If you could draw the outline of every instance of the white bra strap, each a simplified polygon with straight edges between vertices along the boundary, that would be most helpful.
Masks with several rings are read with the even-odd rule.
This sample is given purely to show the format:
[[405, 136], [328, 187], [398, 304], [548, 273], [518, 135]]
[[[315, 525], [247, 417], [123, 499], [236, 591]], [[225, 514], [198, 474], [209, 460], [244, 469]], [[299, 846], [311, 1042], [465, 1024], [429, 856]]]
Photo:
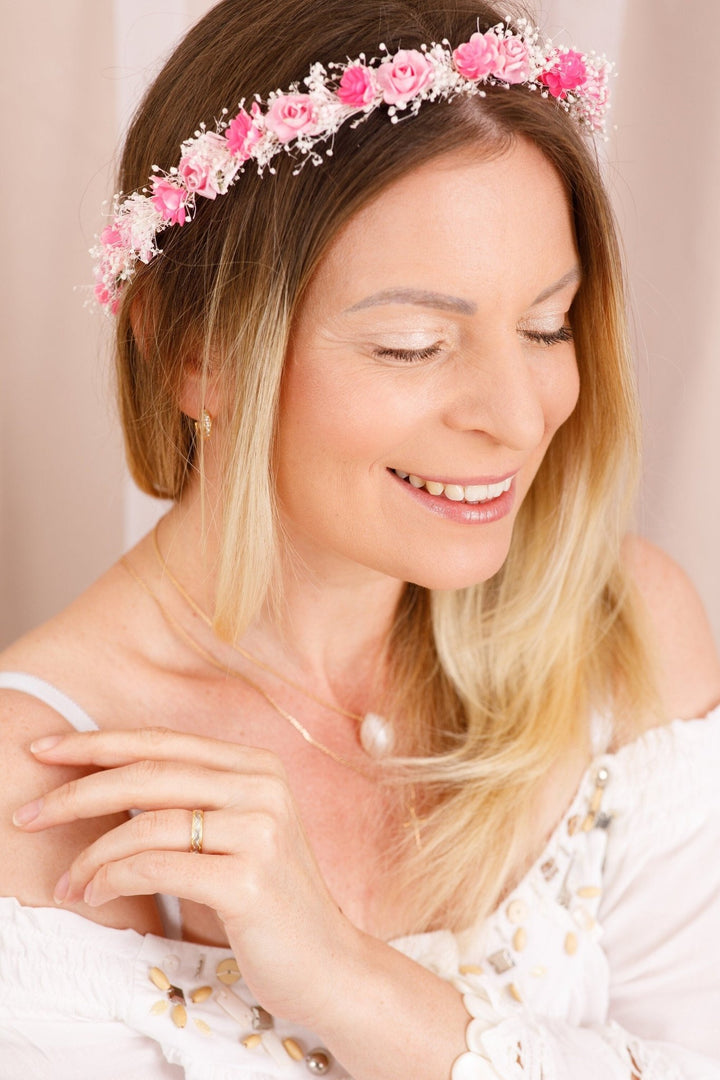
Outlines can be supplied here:
[[76, 730], [81, 732], [98, 730], [98, 726], [83, 709], [69, 697], [53, 685], [33, 675], [19, 672], [0, 672], [0, 689], [7, 689], [20, 691], [38, 699], [53, 709], [60, 715]]

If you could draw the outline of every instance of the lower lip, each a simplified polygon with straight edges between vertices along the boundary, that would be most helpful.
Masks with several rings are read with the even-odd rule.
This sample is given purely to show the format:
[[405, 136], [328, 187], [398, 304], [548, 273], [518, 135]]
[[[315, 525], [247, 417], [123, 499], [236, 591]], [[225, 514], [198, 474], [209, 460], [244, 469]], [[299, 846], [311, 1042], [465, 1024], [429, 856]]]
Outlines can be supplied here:
[[388, 470], [390, 477], [405, 490], [408, 495], [430, 511], [446, 520], [462, 524], [474, 525], [491, 523], [508, 515], [513, 507], [515, 499], [514, 479], [509, 489], [496, 498], [477, 504], [470, 504], [463, 501], [454, 502], [443, 496], [432, 496], [423, 488], [416, 488], [407, 481], [400, 478], [392, 470]]

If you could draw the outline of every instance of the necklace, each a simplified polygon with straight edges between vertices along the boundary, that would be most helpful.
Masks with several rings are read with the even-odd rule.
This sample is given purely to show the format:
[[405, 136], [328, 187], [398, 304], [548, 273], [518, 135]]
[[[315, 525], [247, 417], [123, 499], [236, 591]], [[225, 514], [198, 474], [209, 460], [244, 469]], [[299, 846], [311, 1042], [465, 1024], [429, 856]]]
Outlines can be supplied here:
[[[227, 643], [231, 649], [247, 660], [326, 709], [356, 721], [359, 726], [359, 739], [362, 747], [369, 756], [378, 759], [386, 756], [391, 753], [395, 743], [395, 732], [391, 721], [375, 712], [368, 712], [364, 714], [354, 713], [317, 696], [241, 647]], [[163, 573], [177, 592], [200, 619], [212, 630], [212, 620], [187, 591], [171, 571], [160, 550], [158, 537], [159, 521], [153, 530], [152, 535], [155, 554]]]
[[[122, 556], [120, 563], [141, 588], [151, 597], [165, 620], [185, 643], [212, 666], [227, 675], [239, 679], [260, 695], [307, 743], [339, 764], [362, 776], [366, 779], [372, 780], [376, 778], [375, 774], [351, 761], [315, 739], [299, 720], [282, 707], [267, 691], [244, 673], [221, 662], [194, 639], [170, 613], [164, 606], [151, 586], [135, 571], [126, 558]], [[403, 807], [407, 814], [407, 820], [403, 822], [403, 828], [412, 828], [416, 848], [421, 851], [420, 819], [416, 811], [415, 787], [412, 783], [409, 787], [409, 799], [403, 795]]]

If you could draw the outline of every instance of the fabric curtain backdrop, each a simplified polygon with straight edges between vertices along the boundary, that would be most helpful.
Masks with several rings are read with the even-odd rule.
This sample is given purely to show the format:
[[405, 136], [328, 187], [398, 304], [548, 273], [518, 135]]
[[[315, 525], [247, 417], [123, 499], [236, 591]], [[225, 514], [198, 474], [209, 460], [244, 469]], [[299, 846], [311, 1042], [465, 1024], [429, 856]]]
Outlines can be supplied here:
[[[90, 274], [87, 252], [99, 223], [98, 206], [111, 194], [114, 159], [123, 129], [149, 78], [182, 32], [212, 5], [206, 0], [41, 0], [32, 10], [0, 0], [6, 50], [0, 78], [6, 110], [3, 184], [2, 349], [0, 353], [0, 645], [60, 609], [150, 527], [164, 507], [135, 490], [124, 467], [107, 358], [109, 322], [84, 306]], [[668, 550], [688, 571], [703, 595], [720, 638], [720, 485], [717, 478], [720, 455], [720, 264], [715, 256], [720, 244], [720, 88], [715, 77], [715, 42], [720, 38], [720, 5], [711, 0], [544, 0], [541, 22], [552, 36], [606, 53], [618, 62], [611, 133], [605, 152], [607, 173], [625, 240], [646, 431], [646, 467], [638, 514], [639, 531]], [[683, 53], [683, 81], [677, 77], [678, 41], [688, 41]]]

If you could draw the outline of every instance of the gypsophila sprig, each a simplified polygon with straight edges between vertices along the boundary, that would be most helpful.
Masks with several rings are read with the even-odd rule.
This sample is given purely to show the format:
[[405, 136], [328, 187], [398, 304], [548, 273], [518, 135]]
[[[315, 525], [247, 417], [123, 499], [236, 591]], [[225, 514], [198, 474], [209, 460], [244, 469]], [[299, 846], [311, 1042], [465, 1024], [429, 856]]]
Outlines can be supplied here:
[[313, 64], [303, 82], [272, 92], [264, 102], [258, 95], [248, 109], [244, 99], [233, 117], [225, 109], [213, 132], [202, 125], [181, 145], [179, 164], [166, 172], [154, 165], [149, 187], [129, 195], [114, 196], [111, 221], [90, 253], [96, 258], [95, 297], [111, 314], [117, 311], [122, 290], [135, 274], [138, 263], [149, 263], [160, 251], [156, 238], [169, 227], [186, 225], [194, 216], [198, 198], [213, 199], [226, 193], [250, 162], [259, 174], [276, 172], [272, 162], [283, 151], [293, 157], [296, 174], [308, 161], [316, 166], [332, 155], [332, 137], [344, 122], [356, 127], [378, 108], [386, 108], [391, 123], [417, 114], [423, 103], [485, 94], [485, 86], [523, 87], [552, 99], [576, 121], [602, 134], [608, 105], [611, 64], [604, 58], [540, 41], [539, 31], [525, 20], [506, 20], [484, 32], [479, 31], [453, 49], [448, 41], [390, 52], [383, 43], [379, 47], [380, 57], [368, 60], [364, 54], [345, 63]]

